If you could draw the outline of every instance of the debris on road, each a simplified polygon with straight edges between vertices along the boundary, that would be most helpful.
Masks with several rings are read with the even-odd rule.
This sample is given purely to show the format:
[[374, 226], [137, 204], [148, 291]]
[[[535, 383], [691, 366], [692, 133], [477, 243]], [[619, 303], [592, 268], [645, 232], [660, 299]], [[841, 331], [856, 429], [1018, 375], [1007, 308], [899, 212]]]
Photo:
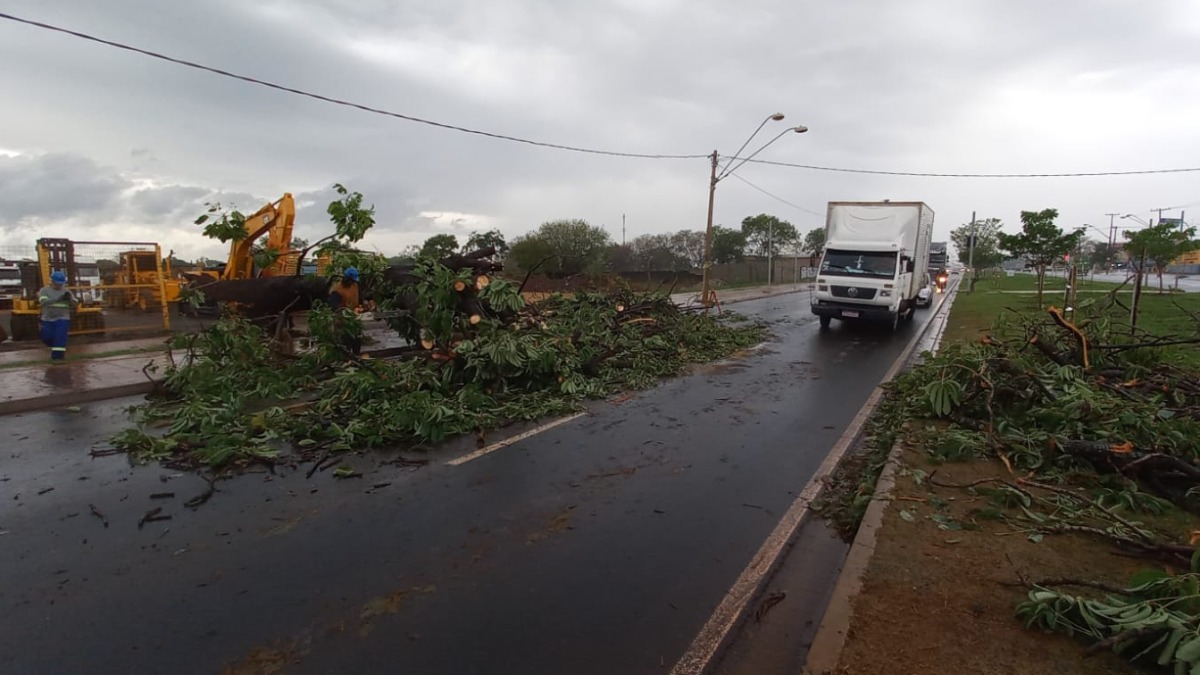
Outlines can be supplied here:
[[173, 516], [162, 514], [163, 508], [161, 507], [157, 507], [146, 512], [138, 522], [138, 529], [142, 529], [145, 524], [155, 522], [171, 520]]
[[516, 284], [489, 276], [497, 267], [486, 250], [398, 269], [367, 260], [358, 264], [366, 288], [390, 327], [411, 344], [381, 358], [362, 359], [348, 354], [341, 345], [361, 334], [361, 325], [319, 303], [308, 314], [313, 347], [296, 355], [273, 350], [268, 332], [244, 318], [228, 315], [202, 334], [175, 341], [187, 354], [173, 354], [158, 396], [135, 409], [136, 425], [113, 438], [113, 444], [141, 461], [156, 461], [182, 469], [242, 470], [252, 467], [315, 461], [308, 476], [344, 452], [407, 443], [427, 444], [520, 421], [577, 411], [583, 401], [654, 384], [660, 378], [677, 374], [689, 364], [714, 360], [761, 342], [765, 329], [729, 315], [719, 318], [675, 306], [666, 294], [584, 293], [526, 304]]
[[89, 504], [90, 513], [97, 518], [100, 519], [104, 527], [108, 528], [109, 524], [107, 519], [104, 514], [99, 511], [95, 505]]

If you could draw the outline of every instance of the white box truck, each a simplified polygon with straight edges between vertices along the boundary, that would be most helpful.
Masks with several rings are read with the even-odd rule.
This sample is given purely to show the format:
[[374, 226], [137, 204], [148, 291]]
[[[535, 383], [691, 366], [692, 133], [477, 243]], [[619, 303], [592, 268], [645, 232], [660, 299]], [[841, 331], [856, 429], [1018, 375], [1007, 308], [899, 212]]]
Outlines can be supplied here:
[[811, 302], [812, 312], [818, 316], [822, 328], [827, 328], [833, 319], [887, 323], [894, 331], [901, 320], [912, 319], [928, 265], [934, 213], [926, 204], [919, 202], [885, 202], [830, 202], [827, 209], [826, 242]]

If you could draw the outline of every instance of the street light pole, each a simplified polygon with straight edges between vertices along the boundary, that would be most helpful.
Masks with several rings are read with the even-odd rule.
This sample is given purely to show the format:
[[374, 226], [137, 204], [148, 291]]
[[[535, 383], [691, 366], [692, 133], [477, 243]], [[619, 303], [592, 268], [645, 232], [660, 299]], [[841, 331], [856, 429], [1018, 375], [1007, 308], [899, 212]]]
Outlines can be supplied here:
[[715, 190], [718, 182], [735, 171], [748, 161], [761, 152], [788, 132], [803, 133], [808, 131], [807, 127], [799, 126], [783, 131], [731, 168], [730, 165], [768, 121], [781, 121], [784, 117], [782, 113], [776, 113], [767, 117], [743, 144], [737, 153], [731, 158], [725, 169], [718, 174], [719, 153], [715, 149], [710, 156], [710, 183], [705, 235], [705, 254], [702, 271], [702, 280], [701, 303], [706, 309], [716, 303], [711, 286], [711, 272], [713, 265], [712, 253], [713, 241], [713, 221]]

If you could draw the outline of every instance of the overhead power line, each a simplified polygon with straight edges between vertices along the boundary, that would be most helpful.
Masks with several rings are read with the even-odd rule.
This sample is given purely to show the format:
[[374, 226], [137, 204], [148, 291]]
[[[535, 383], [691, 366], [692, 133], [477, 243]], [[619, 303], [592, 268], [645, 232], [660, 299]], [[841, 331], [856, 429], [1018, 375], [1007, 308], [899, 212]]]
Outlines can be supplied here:
[[[300, 89], [170, 56], [157, 52], [102, 38], [86, 33], [5, 13], [0, 13], [2, 19], [66, 35], [185, 67], [308, 98], [370, 113], [453, 131], [545, 148], [597, 155], [632, 158], [674, 160], [707, 159], [709, 154], [657, 154], [614, 151], [545, 142], [454, 125], [378, 108]], [[800, 164], [768, 160], [733, 157], [729, 161], [741, 160], [750, 163], [817, 171], [877, 175], [940, 178], [1052, 178], [1120, 176], [1200, 172], [1200, 167], [1122, 171], [1053, 173], [946, 173], [876, 170]]]
[[776, 166], [805, 169], [819, 171], [913, 177], [960, 178], [1049, 178], [1119, 176], [1200, 172], [1200, 167], [1186, 168], [1139, 170], [1098, 172], [1044, 173], [942, 173], [894, 171], [831, 167], [755, 159], [748, 159], [747, 162]]
[[826, 214], [823, 214], [813, 210], [800, 206], [778, 196], [758, 186], [734, 172], [734, 174], [727, 174], [741, 181], [750, 187], [784, 204], [808, 214], [819, 217], [824, 218]]
[[449, 130], [513, 142], [554, 149], [600, 155], [647, 159], [707, 159], [707, 154], [657, 154], [622, 152], [558, 144], [528, 139], [464, 127], [426, 119], [369, 106], [284, 85], [170, 56], [157, 52], [97, 37], [89, 34], [19, 17], [5, 13], [0, 13], [0, 18], [56, 32], [182, 66], [321, 101], [372, 113]]

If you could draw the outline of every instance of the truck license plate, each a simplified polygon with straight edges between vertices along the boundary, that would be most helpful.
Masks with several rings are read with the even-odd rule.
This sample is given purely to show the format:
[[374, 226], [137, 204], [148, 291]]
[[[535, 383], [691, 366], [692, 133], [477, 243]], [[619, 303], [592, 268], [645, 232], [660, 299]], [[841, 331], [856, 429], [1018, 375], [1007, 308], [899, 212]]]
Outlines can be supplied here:
[[859, 312], [857, 311], [844, 310], [840, 313], [843, 317], [852, 318], [859, 318]]

